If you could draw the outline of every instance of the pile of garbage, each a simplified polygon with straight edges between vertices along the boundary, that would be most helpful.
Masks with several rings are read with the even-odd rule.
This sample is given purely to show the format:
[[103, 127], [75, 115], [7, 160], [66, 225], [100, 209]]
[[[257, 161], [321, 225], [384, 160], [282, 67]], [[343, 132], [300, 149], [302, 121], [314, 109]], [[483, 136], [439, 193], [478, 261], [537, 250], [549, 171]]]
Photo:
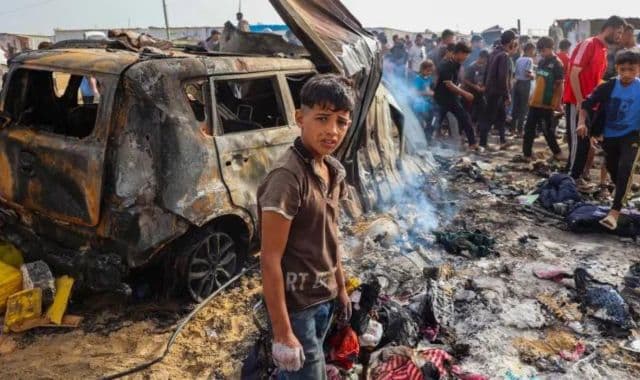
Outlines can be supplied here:
[[4, 333], [19, 333], [37, 327], [78, 327], [83, 317], [72, 315], [65, 315], [74, 282], [73, 278], [66, 276], [54, 278], [48, 265], [42, 261], [24, 263], [21, 252], [9, 243], [0, 242], [0, 313], [4, 311], [4, 317], [0, 317]]

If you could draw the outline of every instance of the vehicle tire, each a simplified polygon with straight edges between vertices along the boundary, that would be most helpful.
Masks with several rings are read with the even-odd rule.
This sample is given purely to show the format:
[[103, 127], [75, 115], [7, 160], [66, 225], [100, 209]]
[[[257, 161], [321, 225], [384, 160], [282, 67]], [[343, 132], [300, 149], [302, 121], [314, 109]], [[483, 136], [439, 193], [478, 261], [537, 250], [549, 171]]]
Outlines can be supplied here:
[[185, 264], [181, 270], [188, 295], [193, 301], [201, 302], [217, 289], [231, 279], [242, 268], [241, 256], [238, 252], [238, 245], [229, 234], [219, 231], [203, 230], [196, 234], [180, 255], [185, 259]]

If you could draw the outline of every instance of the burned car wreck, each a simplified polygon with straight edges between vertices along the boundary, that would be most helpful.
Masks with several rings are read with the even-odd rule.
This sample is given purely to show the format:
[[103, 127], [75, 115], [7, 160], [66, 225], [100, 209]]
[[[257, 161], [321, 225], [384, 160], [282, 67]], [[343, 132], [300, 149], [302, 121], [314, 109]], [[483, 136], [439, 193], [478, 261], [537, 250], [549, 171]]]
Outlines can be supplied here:
[[[299, 89], [316, 72], [339, 72], [353, 79], [358, 99], [351, 130], [337, 154], [347, 169], [352, 198], [347, 208], [353, 215], [369, 209], [388, 193], [388, 183], [400, 181], [396, 163], [401, 152], [401, 113], [388, 102], [388, 95], [380, 84], [381, 58], [376, 41], [338, 1], [271, 0], [273, 5], [310, 53], [306, 56], [285, 57], [248, 55], [244, 52], [198, 53], [175, 50], [160, 52], [124, 48], [113, 41], [102, 41], [80, 47], [63, 43], [48, 49], [21, 54], [12, 61], [0, 103], [0, 237], [21, 249], [27, 260], [44, 259], [56, 274], [71, 274], [86, 290], [130, 293], [127, 280], [133, 270], [158, 262], [174, 285], [199, 302], [238, 272], [258, 240], [255, 191], [271, 166], [299, 134], [294, 119]], [[93, 78], [101, 91], [99, 99], [84, 99], [79, 91], [83, 81]]]

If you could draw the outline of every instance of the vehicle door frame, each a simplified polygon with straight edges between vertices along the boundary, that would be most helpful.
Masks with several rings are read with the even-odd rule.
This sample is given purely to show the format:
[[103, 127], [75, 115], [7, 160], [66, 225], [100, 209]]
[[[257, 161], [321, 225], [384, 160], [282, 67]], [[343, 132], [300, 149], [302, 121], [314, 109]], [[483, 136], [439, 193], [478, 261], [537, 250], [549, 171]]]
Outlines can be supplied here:
[[[45, 156], [47, 152], [58, 152], [70, 154], [71, 149], [76, 156], [84, 156], [88, 163], [92, 162], [95, 166], [85, 168], [87, 174], [84, 184], [88, 184], [93, 180], [93, 185], [82, 188], [87, 213], [86, 217], [65, 214], [59, 211], [48, 209], [46, 205], [39, 204], [34, 200], [29, 200], [29, 193], [24, 194], [24, 199], [3, 199], [1, 200], [14, 207], [27, 210], [48, 216], [58, 223], [67, 224], [74, 224], [86, 227], [94, 227], [99, 224], [102, 205], [102, 196], [105, 183], [105, 163], [108, 141], [112, 120], [110, 116], [114, 103], [114, 96], [120, 85], [120, 79], [118, 75], [55, 67], [50, 67], [27, 64], [22, 64], [11, 68], [7, 78], [7, 82], [3, 89], [2, 98], [0, 108], [4, 111], [6, 107], [6, 97], [13, 80], [19, 70], [42, 71], [80, 76], [94, 76], [103, 82], [103, 90], [100, 95], [100, 101], [97, 106], [96, 120], [91, 133], [87, 136], [82, 138], [35, 129], [29, 126], [23, 126], [17, 125], [16, 120], [11, 120], [0, 132], [0, 139], [4, 139], [5, 145], [10, 138], [25, 146], [20, 146], [21, 151], [32, 153], [39, 150], [35, 155]], [[18, 169], [18, 162], [13, 169]], [[102, 172], [95, 173], [96, 169]]]

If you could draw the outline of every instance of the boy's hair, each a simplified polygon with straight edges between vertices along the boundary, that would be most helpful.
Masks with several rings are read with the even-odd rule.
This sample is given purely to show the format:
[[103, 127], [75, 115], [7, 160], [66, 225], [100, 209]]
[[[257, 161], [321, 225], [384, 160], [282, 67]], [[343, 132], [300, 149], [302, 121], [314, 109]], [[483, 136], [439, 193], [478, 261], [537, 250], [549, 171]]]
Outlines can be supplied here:
[[640, 64], [640, 54], [632, 50], [631, 50], [626, 49], [621, 51], [616, 54], [615, 63], [616, 65], [629, 64]]
[[[549, 37], [545, 36], [543, 37], [542, 37], [537, 41], [536, 46], [538, 50], [542, 50], [546, 48], [550, 48], [553, 49], [554, 45], [554, 40]], [[562, 42], [561, 42], [560, 46], [562, 47]], [[563, 40], [563, 41], [567, 41], [568, 42], [567, 40]]]
[[537, 49], [536, 48], [536, 47], [533, 43], [529, 42], [527, 42], [524, 46], [523, 51], [525, 52], [533, 50]]
[[627, 24], [625, 20], [623, 18], [613, 15], [615, 16], [610, 16], [605, 22], [602, 27], [601, 32], [610, 27], [616, 29], [620, 27], [622, 27]]
[[453, 36], [456, 34], [451, 30], [449, 29], [446, 29], [442, 32], [441, 37], [442, 41], [443, 40]]
[[332, 111], [353, 111], [354, 107], [354, 96], [353, 85], [351, 81], [345, 77], [334, 74], [318, 74], [305, 83], [301, 90], [300, 97], [301, 105], [312, 108], [316, 105], [326, 108], [331, 108]]
[[471, 48], [468, 43], [462, 41], [455, 44], [454, 47], [453, 53], [455, 54], [459, 53], [463, 53], [467, 54], [471, 53]]
[[624, 32], [633, 31], [634, 31], [634, 27], [631, 24], [627, 23], [624, 26]]
[[479, 52], [478, 58], [483, 58], [488, 60], [490, 56], [489, 51], [485, 49], [484, 49]]
[[516, 32], [515, 34], [512, 30], [508, 30], [503, 32], [500, 38], [500, 43], [503, 45], [507, 45], [513, 42], [516, 38]]
[[568, 39], [564, 39], [559, 42], [559, 48], [562, 50], [568, 50], [572, 45], [572, 44]]
[[420, 72], [421, 72], [425, 69], [430, 68], [434, 68], [434, 63], [431, 59], [427, 59], [423, 61], [422, 61], [420, 65]]

